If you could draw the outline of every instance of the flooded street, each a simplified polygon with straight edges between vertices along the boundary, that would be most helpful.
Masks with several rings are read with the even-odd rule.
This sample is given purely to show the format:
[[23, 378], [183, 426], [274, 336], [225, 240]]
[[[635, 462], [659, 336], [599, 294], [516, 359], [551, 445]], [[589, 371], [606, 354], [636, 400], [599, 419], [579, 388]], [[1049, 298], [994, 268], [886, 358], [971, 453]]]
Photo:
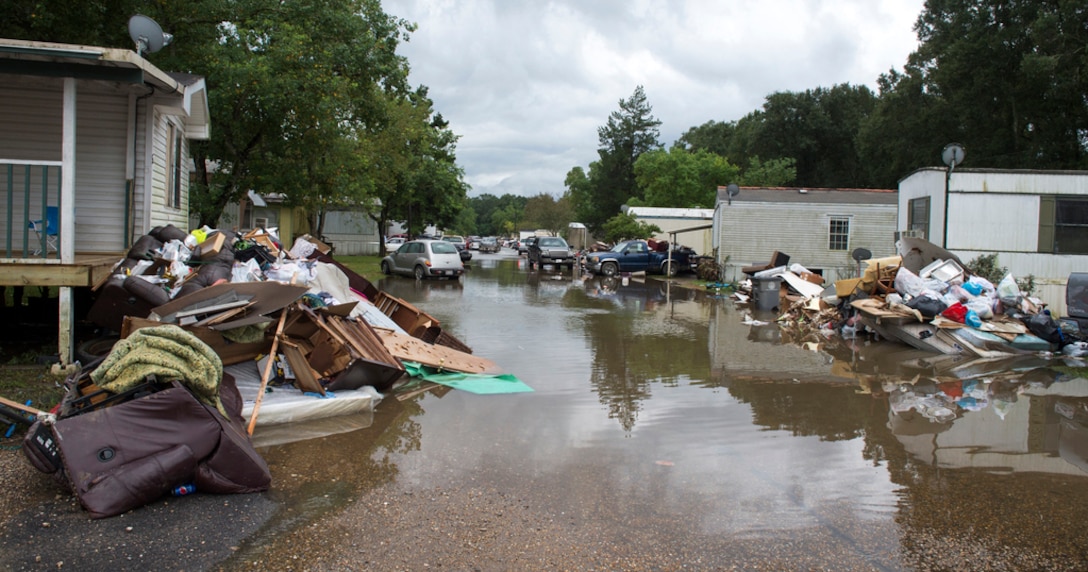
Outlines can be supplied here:
[[262, 494], [166, 497], [116, 517], [92, 520], [70, 492], [50, 481], [9, 450], [1, 477], [10, 513], [0, 535], [0, 570], [544, 570], [1088, 570], [1088, 427], [1088, 383], [1083, 362], [1030, 356], [988, 362], [928, 354], [898, 344], [830, 338], [803, 339], [726, 298], [652, 279], [602, 279], [535, 271], [509, 252], [475, 256], [470, 273], [458, 282], [384, 278], [376, 285], [442, 321], [443, 329], [533, 388], [534, 392], [484, 396], [423, 382], [386, 395], [373, 413], [256, 429], [254, 443], [272, 471], [272, 490]]
[[1081, 528], [1088, 513], [1087, 381], [1061, 360], [1022, 359], [998, 363], [962, 363], [888, 343], [791, 339], [775, 325], [759, 325], [731, 301], [651, 279], [605, 280], [534, 271], [513, 255], [475, 255], [470, 273], [460, 282], [384, 278], [377, 286], [437, 317], [447, 331], [533, 388], [533, 393], [482, 396], [440, 387], [385, 398], [366, 429], [260, 449], [276, 479], [271, 497], [286, 507], [227, 563], [227, 568], [334, 569], [681, 569], [1084, 569], [1088, 564], [1088, 540]]

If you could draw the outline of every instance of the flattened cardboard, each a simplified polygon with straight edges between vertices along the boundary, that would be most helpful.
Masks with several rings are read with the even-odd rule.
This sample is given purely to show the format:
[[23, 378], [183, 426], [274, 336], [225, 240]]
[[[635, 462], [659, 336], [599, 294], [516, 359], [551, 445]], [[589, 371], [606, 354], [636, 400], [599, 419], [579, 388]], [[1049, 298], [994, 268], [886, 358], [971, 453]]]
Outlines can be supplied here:
[[429, 344], [417, 338], [397, 333], [392, 331], [375, 328], [390, 353], [398, 359], [415, 362], [443, 370], [447, 370], [468, 373], [498, 373], [500, 368], [492, 361], [443, 346]]

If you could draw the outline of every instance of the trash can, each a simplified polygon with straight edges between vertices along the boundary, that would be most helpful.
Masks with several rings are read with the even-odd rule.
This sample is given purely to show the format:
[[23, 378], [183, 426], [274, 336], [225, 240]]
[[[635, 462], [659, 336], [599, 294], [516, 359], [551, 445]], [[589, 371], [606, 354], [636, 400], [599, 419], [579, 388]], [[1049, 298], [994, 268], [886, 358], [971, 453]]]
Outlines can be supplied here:
[[782, 278], [778, 276], [766, 278], [752, 278], [753, 288], [753, 293], [756, 309], [764, 311], [774, 311], [779, 305]]

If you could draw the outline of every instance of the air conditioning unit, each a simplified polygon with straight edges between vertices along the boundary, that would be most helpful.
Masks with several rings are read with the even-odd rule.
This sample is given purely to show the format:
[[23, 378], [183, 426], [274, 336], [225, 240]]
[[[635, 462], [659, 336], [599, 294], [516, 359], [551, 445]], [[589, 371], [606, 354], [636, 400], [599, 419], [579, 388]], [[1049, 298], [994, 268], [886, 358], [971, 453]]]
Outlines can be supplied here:
[[894, 240], [897, 241], [901, 238], [907, 237], [912, 238], [925, 238], [925, 232], [921, 229], [906, 229], [908, 230], [898, 231], [895, 233]]
[[252, 220], [254, 220], [254, 228], [258, 228], [267, 229], [268, 227], [268, 217], [256, 217]]

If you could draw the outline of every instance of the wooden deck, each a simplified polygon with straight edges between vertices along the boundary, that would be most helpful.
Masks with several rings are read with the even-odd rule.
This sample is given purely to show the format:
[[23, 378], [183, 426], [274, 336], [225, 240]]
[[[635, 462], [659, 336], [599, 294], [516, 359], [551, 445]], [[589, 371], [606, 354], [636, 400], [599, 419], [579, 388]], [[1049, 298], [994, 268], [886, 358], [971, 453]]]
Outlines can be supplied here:
[[117, 262], [124, 258], [124, 253], [111, 254], [105, 253], [77, 253], [73, 264], [64, 264], [57, 260], [51, 259], [46, 260], [0, 259], [0, 286], [38, 286], [61, 287], [93, 287], [105, 282]]

